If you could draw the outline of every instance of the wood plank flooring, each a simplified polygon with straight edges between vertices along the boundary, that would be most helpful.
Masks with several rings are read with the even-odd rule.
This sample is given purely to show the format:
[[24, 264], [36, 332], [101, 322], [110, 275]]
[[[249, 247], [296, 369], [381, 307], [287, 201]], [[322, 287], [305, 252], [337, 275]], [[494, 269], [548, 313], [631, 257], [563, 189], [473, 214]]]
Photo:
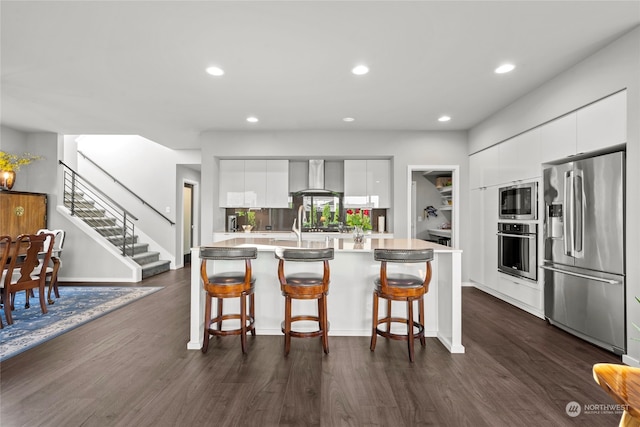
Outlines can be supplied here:
[[404, 342], [379, 340], [375, 353], [370, 352], [368, 337], [330, 337], [330, 355], [324, 356], [319, 339], [293, 339], [289, 358], [282, 357], [283, 337], [263, 336], [248, 339], [248, 355], [242, 356], [238, 336], [212, 340], [208, 353], [185, 350], [189, 335], [189, 267], [144, 280], [144, 286], [162, 286], [166, 288], [8, 360], [0, 367], [0, 424], [4, 426], [415, 426], [419, 425], [442, 426], [615, 426], [620, 414], [583, 413], [573, 419], [566, 414], [567, 403], [574, 401], [584, 405], [613, 403], [592, 379], [591, 366], [598, 362], [620, 363], [620, 358], [580, 340], [476, 289], [463, 289], [463, 341], [467, 354], [450, 355], [437, 339], [427, 339], [427, 349], [416, 348], [416, 363], [409, 363]]

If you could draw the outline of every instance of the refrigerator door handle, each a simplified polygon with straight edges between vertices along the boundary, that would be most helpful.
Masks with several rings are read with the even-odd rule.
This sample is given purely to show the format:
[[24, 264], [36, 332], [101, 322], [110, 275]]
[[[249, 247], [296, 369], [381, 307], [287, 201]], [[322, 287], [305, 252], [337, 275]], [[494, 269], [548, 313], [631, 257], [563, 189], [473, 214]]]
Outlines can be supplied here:
[[575, 252], [574, 256], [581, 257], [583, 256], [584, 229], [585, 199], [583, 189], [583, 181], [582, 172], [578, 171], [574, 177], [574, 197], [573, 201], [575, 213], [573, 230], [574, 236], [574, 242], [573, 251]]
[[563, 209], [563, 230], [564, 252], [566, 256], [573, 256], [574, 242], [574, 237], [573, 232], [574, 228], [574, 224], [573, 220], [574, 216], [574, 198], [573, 175], [573, 171], [568, 171], [565, 173], [564, 192], [564, 197], [565, 209]]
[[591, 280], [607, 283], [612, 285], [622, 283], [617, 280], [606, 279], [569, 271], [560, 269], [553, 267], [543, 265], [541, 268], [551, 271], [569, 275]]

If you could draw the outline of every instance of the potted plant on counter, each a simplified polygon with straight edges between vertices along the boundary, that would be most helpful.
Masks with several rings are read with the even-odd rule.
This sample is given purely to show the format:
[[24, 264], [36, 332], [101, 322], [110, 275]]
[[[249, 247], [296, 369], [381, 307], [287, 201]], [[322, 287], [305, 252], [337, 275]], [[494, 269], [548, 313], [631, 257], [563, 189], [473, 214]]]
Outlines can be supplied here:
[[33, 155], [28, 153], [24, 153], [21, 155], [11, 154], [0, 150], [0, 189], [5, 190], [11, 190], [15, 182], [16, 172], [19, 171], [22, 166], [28, 165], [37, 160], [42, 159], [42, 156]]

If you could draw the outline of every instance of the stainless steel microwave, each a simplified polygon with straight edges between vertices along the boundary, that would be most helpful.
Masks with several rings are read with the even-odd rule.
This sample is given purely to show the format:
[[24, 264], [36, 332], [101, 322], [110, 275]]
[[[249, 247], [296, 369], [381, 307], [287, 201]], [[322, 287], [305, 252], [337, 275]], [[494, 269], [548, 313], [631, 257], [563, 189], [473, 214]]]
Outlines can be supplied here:
[[530, 183], [522, 184], [499, 188], [499, 219], [524, 220], [537, 220], [537, 182]]

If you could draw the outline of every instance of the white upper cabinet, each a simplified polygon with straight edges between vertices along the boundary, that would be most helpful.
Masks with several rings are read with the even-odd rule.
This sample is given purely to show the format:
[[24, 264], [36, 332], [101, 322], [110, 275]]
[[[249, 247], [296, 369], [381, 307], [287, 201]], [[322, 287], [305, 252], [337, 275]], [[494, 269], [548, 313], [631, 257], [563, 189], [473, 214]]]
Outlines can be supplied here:
[[500, 160], [500, 176], [499, 183], [508, 183], [537, 177], [541, 176], [540, 152], [539, 129], [533, 129], [499, 144]]
[[266, 167], [266, 202], [264, 207], [281, 208], [285, 208], [289, 207], [289, 160], [267, 160]]
[[469, 162], [470, 174], [470, 188], [482, 188], [487, 186], [499, 184], [500, 182], [500, 165], [499, 146], [493, 146], [470, 156]]
[[390, 160], [344, 160], [344, 202], [346, 206], [367, 206], [377, 208], [391, 208], [390, 191]]
[[244, 194], [244, 203], [243, 207], [252, 207], [257, 208], [262, 207], [266, 207], [266, 170], [267, 172], [266, 160], [245, 160], [244, 169], [244, 179], [245, 183]]
[[577, 153], [585, 153], [624, 143], [627, 141], [627, 95], [626, 90], [610, 96], [587, 106], [577, 111]]
[[367, 160], [367, 186], [370, 205], [371, 203], [374, 208], [391, 208], [390, 195], [390, 160]]
[[540, 127], [540, 146], [541, 162], [546, 163], [568, 157], [574, 155], [577, 151], [577, 113], [573, 112], [545, 124]]
[[220, 160], [219, 199], [219, 207], [244, 207], [253, 208], [288, 207], [288, 189], [289, 185], [288, 170], [288, 160]]
[[244, 160], [220, 160], [219, 167], [219, 203], [220, 207], [244, 207]]

